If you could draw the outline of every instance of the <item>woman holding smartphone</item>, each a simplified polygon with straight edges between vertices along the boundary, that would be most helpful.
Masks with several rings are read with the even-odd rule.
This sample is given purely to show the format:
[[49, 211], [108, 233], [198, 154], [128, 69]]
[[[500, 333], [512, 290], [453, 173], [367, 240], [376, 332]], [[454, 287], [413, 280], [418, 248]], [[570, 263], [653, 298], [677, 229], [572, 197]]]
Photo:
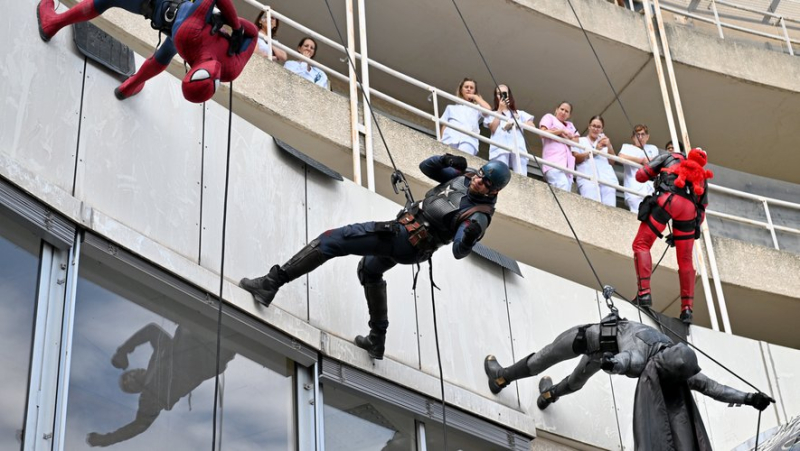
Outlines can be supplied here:
[[[491, 130], [491, 140], [498, 142], [509, 148], [516, 149], [522, 154], [526, 154], [527, 150], [522, 131], [516, 125], [517, 121], [535, 127], [534, 116], [524, 111], [517, 110], [514, 97], [509, 86], [501, 84], [495, 90], [494, 106], [493, 110], [504, 116], [503, 120], [488, 115], [484, 120], [484, 124]], [[514, 171], [522, 175], [527, 175], [527, 169], [528, 157], [519, 156], [520, 165], [516, 163], [516, 157], [508, 150], [491, 144], [489, 159], [503, 161]]]
[[[594, 176], [593, 159], [599, 181], [619, 184], [616, 174], [611, 166], [615, 163], [600, 155], [593, 155], [579, 146], [572, 149], [576, 164], [577, 171], [590, 176]], [[604, 135], [604, 119], [598, 115], [590, 119], [587, 136], [579, 138], [579, 144], [610, 155], [616, 155], [613, 147], [608, 137]], [[616, 188], [600, 184], [598, 189], [596, 184], [588, 179], [578, 178], [577, 182], [578, 190], [581, 196], [598, 201], [612, 207], [616, 206]]]

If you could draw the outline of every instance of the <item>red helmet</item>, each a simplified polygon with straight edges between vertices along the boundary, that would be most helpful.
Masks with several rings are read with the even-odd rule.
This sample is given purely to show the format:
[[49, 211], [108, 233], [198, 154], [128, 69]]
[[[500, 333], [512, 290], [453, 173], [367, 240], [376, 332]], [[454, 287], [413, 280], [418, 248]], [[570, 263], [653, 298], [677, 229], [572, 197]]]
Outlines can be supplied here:
[[196, 65], [187, 73], [182, 82], [182, 89], [184, 97], [189, 101], [195, 103], [202, 103], [210, 99], [214, 94], [219, 83], [221, 68], [220, 62], [213, 60], [209, 60]]

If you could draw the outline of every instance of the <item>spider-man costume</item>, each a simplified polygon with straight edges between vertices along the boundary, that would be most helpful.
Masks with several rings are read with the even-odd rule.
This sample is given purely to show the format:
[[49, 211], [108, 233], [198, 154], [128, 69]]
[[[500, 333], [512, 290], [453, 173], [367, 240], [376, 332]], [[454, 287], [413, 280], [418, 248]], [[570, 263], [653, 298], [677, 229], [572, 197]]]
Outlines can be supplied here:
[[[183, 80], [182, 88], [185, 98], [191, 102], [202, 103], [212, 97], [219, 83], [232, 81], [240, 74], [255, 49], [257, 32], [255, 25], [238, 16], [231, 0], [84, 0], [63, 14], [55, 14], [53, 0], [41, 0], [37, 8], [40, 36], [47, 42], [64, 26], [93, 19], [114, 6], [143, 16], [152, 21], [153, 28], [165, 33], [167, 37], [152, 56], [146, 60], [140, 69], [114, 91], [117, 98], [124, 99], [136, 94], [142, 89], [145, 82], [165, 69], [175, 54], [179, 54], [192, 67]], [[219, 29], [223, 22], [234, 30], [231, 36]], [[215, 6], [221, 11], [222, 21], [217, 20], [212, 11]]]

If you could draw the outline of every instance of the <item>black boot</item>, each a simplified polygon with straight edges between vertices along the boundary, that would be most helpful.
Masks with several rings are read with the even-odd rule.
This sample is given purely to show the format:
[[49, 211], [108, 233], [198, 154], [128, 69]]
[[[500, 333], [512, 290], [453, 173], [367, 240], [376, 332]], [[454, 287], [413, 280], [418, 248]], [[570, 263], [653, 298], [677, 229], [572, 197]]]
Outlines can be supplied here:
[[693, 318], [693, 313], [692, 309], [687, 307], [682, 310], [680, 316], [680, 320], [684, 323], [688, 325], [692, 324]]
[[278, 265], [274, 265], [266, 275], [255, 279], [242, 278], [238, 285], [242, 288], [252, 293], [255, 300], [267, 307], [268, 307], [274, 298], [278, 290], [285, 282], [285, 275], [281, 275], [281, 270]]
[[[371, 358], [382, 361], [385, 349], [386, 328], [381, 328], [381, 324], [376, 324], [371, 321], [370, 320], [369, 325], [371, 329], [369, 334], [365, 336], [358, 335], [355, 339], [355, 344], [359, 347], [366, 350]], [[388, 321], [384, 321], [387, 328], [388, 326]]]
[[541, 410], [545, 409], [551, 404], [557, 401], [558, 397], [554, 393], [553, 381], [549, 376], [545, 376], [540, 379], [539, 386], [540, 395], [537, 399], [537, 407]]
[[519, 361], [507, 368], [503, 368], [497, 361], [495, 356], [489, 354], [485, 359], [484, 364], [484, 368], [489, 380], [488, 382], [490, 390], [493, 394], [497, 394], [505, 387], [509, 385], [512, 381], [532, 376], [530, 369], [528, 366], [528, 360], [535, 354], [530, 355]]
[[355, 340], [356, 345], [363, 349], [367, 350], [370, 357], [377, 360], [382, 360], [384, 354], [386, 333], [389, 324], [388, 319], [388, 308], [386, 288], [386, 283], [383, 279], [375, 283], [364, 283], [364, 291], [368, 306], [370, 318], [369, 324], [370, 328], [370, 332], [368, 336], [357, 336]]
[[271, 303], [280, 287], [289, 282], [312, 271], [328, 260], [319, 248], [319, 239], [315, 239], [302, 249], [294, 256], [282, 267], [276, 265], [272, 267], [269, 273], [261, 277], [254, 279], [242, 278], [239, 284], [240, 287], [252, 293], [256, 301], [268, 307]]
[[638, 294], [636, 298], [632, 301], [633, 305], [637, 305], [641, 307], [645, 307], [648, 308], [652, 307], [652, 298], [650, 293], [643, 294]]

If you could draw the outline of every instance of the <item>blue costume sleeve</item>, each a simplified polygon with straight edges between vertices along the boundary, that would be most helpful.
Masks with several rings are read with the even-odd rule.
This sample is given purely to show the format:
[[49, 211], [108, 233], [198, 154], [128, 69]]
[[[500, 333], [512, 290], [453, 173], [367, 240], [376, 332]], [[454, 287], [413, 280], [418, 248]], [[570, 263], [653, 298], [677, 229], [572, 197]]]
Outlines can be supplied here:
[[173, 57], [177, 54], [177, 50], [171, 37], [168, 37], [156, 50], [154, 54], [154, 58], [159, 64], [164, 65], [169, 64]]
[[430, 157], [421, 162], [419, 166], [420, 170], [428, 177], [440, 183], [446, 182], [463, 174], [462, 172], [454, 168], [445, 165], [444, 160], [445, 156], [441, 155]]
[[[456, 259], [461, 259], [469, 255], [473, 247], [481, 238], [488, 227], [489, 223], [488, 217], [483, 213], [474, 213], [466, 220], [461, 223], [458, 228], [454, 238], [452, 248], [453, 254]], [[465, 243], [464, 240], [465, 229], [472, 222], [478, 223], [481, 229], [478, 239], [471, 243]]]

